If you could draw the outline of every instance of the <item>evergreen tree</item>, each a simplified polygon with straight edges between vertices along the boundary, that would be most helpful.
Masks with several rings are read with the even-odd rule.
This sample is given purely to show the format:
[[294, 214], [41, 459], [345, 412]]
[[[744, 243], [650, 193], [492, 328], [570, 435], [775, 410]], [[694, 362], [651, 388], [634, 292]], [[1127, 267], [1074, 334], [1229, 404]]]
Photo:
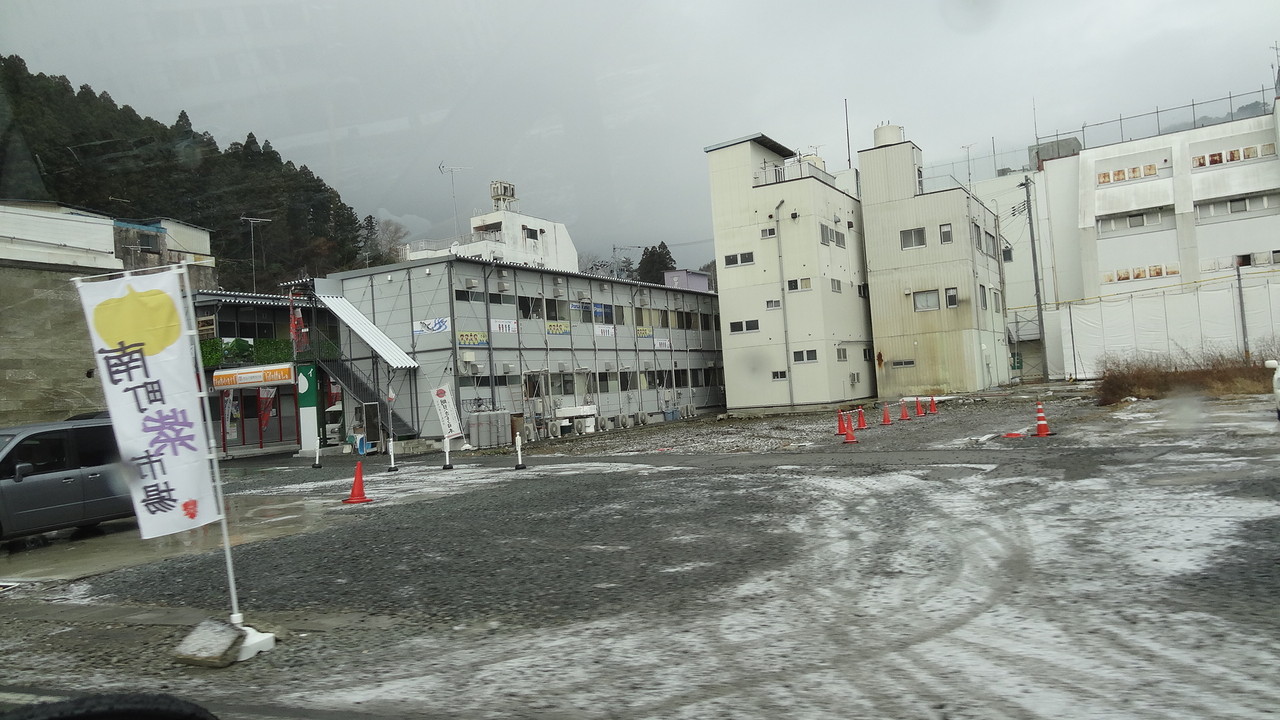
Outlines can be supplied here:
[[645, 247], [637, 271], [638, 279], [643, 282], [658, 284], [663, 284], [665, 271], [676, 269], [676, 264], [664, 240], [657, 247]]

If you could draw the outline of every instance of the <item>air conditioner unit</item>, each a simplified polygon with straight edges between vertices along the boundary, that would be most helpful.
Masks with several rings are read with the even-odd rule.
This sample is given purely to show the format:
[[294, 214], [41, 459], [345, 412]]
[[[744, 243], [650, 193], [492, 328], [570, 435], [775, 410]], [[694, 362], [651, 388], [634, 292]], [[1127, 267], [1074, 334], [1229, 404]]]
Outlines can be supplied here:
[[643, 365], [643, 369], [647, 371], [653, 369], [653, 363], [650, 361], [644, 361]]
[[506, 278], [508, 275], [508, 271], [505, 269], [499, 269], [496, 275], [500, 278]]
[[558, 362], [557, 366], [559, 372], [567, 372], [569, 368], [568, 362]]
[[578, 290], [577, 293], [577, 300], [589, 300], [589, 295], [586, 291]]
[[564, 284], [564, 277], [553, 277], [553, 284], [559, 286]]
[[600, 291], [607, 291], [609, 287], [609, 284], [605, 282], [600, 282], [598, 285]]
[[469, 289], [473, 289], [477, 287], [478, 283], [477, 279], [471, 278], [467, 278], [465, 281], [465, 287]]
[[635, 302], [636, 306], [641, 307], [648, 306], [649, 302], [647, 297], [640, 296], [636, 298]]
[[499, 282], [497, 285], [499, 292], [504, 292], [510, 290], [510, 284], [506, 282]]
[[554, 288], [553, 293], [553, 297], [564, 297], [564, 288]]
[[462, 351], [460, 354], [460, 358], [462, 362], [466, 362], [470, 363], [475, 361], [475, 351]]
[[613, 371], [617, 368], [614, 362], [605, 362], [604, 367], [605, 371]]
[[503, 363], [502, 367], [504, 375], [514, 374], [515, 370], [515, 365], [512, 363]]
[[471, 375], [483, 375], [487, 372], [487, 367], [484, 363], [477, 364], [473, 363], [471, 366]]
[[717, 361], [713, 360], [711, 360], [706, 362], [706, 367], [709, 368], [713, 368], [717, 367]]

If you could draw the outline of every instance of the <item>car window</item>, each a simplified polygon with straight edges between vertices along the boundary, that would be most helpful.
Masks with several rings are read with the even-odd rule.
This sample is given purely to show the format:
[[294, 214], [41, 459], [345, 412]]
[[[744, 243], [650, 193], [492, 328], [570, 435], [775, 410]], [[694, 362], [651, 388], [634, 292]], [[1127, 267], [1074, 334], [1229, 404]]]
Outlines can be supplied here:
[[0, 469], [0, 477], [8, 478], [13, 477], [16, 463], [30, 463], [36, 473], [55, 472], [68, 469], [69, 463], [67, 448], [67, 435], [63, 430], [32, 435], [20, 441], [6, 457]]
[[80, 467], [88, 467], [108, 464], [116, 462], [120, 459], [113, 430], [109, 425], [76, 428], [73, 430], [78, 454]]

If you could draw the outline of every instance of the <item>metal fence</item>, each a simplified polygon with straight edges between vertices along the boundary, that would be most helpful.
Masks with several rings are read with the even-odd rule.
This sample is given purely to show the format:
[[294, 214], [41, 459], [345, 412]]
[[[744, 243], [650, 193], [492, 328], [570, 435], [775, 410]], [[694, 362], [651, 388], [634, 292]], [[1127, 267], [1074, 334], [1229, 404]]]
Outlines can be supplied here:
[[1095, 147], [1219, 124], [1272, 113], [1272, 91], [1265, 86], [1257, 90], [1238, 94], [1230, 93], [1224, 97], [1203, 101], [1193, 101], [1189, 104], [1170, 108], [1157, 108], [1152, 111], [1128, 116], [1120, 115], [1116, 119], [1083, 124], [1080, 129], [1037, 136], [1037, 144], [1073, 137], [1079, 140], [1084, 148]]

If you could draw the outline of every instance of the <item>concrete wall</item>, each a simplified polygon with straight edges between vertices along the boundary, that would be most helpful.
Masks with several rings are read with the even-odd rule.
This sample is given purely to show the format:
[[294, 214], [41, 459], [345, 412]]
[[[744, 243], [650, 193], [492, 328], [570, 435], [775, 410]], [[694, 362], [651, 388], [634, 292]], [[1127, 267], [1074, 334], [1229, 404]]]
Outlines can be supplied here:
[[4, 341], [0, 343], [0, 427], [40, 421], [63, 419], [73, 414], [105, 409], [99, 378], [86, 375], [95, 365], [87, 327], [77, 293], [69, 279], [85, 274], [75, 269], [35, 269], [23, 267], [0, 266], [0, 324], [3, 328]]

